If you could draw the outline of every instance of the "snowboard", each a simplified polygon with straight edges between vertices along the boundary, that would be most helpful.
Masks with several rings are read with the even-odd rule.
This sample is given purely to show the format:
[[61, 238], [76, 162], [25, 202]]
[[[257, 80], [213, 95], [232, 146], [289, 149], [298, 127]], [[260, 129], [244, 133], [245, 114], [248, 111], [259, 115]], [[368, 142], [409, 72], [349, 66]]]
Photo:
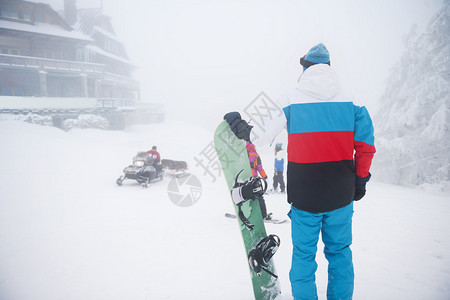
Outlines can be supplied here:
[[[274, 219], [266, 220], [267, 219], [263, 220], [265, 224], [266, 223], [281, 224], [287, 222], [287, 219], [282, 219], [284, 220], [278, 219]], [[225, 213], [225, 217], [233, 219], [235, 219], [237, 218], [235, 214], [227, 213]]]
[[[218, 127], [215, 132], [214, 139], [214, 144], [227, 184], [231, 201], [235, 209], [235, 214], [239, 216], [239, 207], [235, 205], [231, 197], [231, 190], [233, 189], [236, 179], [242, 181], [248, 180], [251, 176], [251, 172], [249, 160], [245, 145], [245, 141], [238, 139], [231, 130], [227, 121], [223, 121]], [[253, 226], [251, 230], [242, 222], [240, 218], [236, 218], [243, 239], [246, 255], [247, 256], [261, 240], [267, 236], [258, 200], [248, 200], [241, 205], [241, 210], [244, 215]], [[278, 279], [267, 272], [260, 272], [258, 275], [249, 265], [254, 295], [256, 300], [271, 300], [276, 298], [281, 292], [280, 285]], [[275, 268], [272, 258], [267, 269], [271, 272], [275, 274]]]

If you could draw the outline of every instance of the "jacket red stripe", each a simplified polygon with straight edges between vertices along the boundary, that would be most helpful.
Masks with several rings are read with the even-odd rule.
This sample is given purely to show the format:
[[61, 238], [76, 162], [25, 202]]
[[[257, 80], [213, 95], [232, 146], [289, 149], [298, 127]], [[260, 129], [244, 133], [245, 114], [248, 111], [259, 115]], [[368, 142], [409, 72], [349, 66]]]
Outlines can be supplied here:
[[[332, 131], [330, 132], [317, 132], [303, 133], [289, 134], [288, 151], [288, 160], [297, 163], [315, 163], [346, 160], [353, 160], [353, 131]], [[289, 151], [294, 148], [296, 150]]]

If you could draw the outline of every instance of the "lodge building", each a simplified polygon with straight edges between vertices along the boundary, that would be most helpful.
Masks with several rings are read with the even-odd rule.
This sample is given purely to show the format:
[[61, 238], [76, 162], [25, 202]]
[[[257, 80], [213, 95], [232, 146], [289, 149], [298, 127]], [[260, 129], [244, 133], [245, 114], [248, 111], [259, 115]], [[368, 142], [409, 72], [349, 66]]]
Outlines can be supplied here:
[[140, 100], [139, 83], [131, 77], [135, 67], [129, 60], [124, 46], [116, 37], [110, 18], [102, 13], [102, 8], [77, 9], [75, 0], [64, 0], [64, 11], [57, 12], [50, 5], [31, 1], [11, 0], [0, 0], [0, 104], [13, 102], [36, 103], [41, 106], [50, 105], [44, 103], [51, 103], [63, 106], [71, 100], [84, 105], [92, 105], [87, 103], [94, 103], [98, 106], [110, 105], [114, 107], [135, 107]]

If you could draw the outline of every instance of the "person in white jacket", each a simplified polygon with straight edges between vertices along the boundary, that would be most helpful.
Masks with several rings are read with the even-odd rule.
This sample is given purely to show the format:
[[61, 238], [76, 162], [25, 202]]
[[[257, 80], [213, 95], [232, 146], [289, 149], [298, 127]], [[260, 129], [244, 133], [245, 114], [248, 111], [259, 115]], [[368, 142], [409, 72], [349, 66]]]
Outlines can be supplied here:
[[341, 89], [336, 73], [330, 65], [330, 58], [328, 50], [323, 44], [318, 44], [310, 49], [300, 60], [303, 71], [296, 88], [277, 99], [284, 113], [267, 121], [265, 129], [250, 126], [237, 112], [228, 113], [224, 117], [238, 138], [249, 140], [251, 136], [256, 137], [252, 142], [258, 145], [271, 143], [284, 127], [288, 130], [287, 198], [292, 207], [288, 215], [291, 219], [293, 250], [290, 278], [294, 299], [317, 299], [317, 291], [315, 281], [317, 244], [320, 231], [325, 245], [324, 252], [329, 263], [327, 295], [328, 299], [352, 299], [354, 284], [354, 273], [350, 246], [352, 242], [352, 229], [353, 201], [361, 199], [366, 193], [365, 187], [371, 176], [369, 171], [375, 151], [374, 142], [374, 130], [370, 116], [366, 108], [354, 104], [354, 98]]
[[282, 147], [282, 143], [277, 143], [275, 147], [274, 171], [273, 182], [273, 189], [276, 193], [278, 186], [280, 186], [280, 191], [281, 193], [285, 193], [284, 171], [284, 150]]

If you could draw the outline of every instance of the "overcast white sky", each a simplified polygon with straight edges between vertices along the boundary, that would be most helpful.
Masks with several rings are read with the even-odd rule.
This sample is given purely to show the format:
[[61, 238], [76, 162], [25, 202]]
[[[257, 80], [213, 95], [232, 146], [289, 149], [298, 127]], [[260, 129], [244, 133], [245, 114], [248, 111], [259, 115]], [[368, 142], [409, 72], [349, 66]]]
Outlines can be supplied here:
[[[331, 63], [337, 70], [343, 86], [361, 99], [374, 114], [384, 87], [389, 70], [399, 59], [403, 50], [403, 39], [415, 23], [423, 30], [430, 19], [443, 4], [443, 0], [383, 0], [373, 1], [345, 0], [341, 1], [325, 0], [318, 1], [220, 0], [103, 0], [104, 12], [111, 16], [117, 35], [125, 43], [130, 59], [139, 67], [134, 76], [141, 82], [141, 100], [165, 103], [169, 117], [198, 118], [208, 122], [222, 117], [225, 112], [232, 110], [241, 110], [263, 90], [272, 99], [294, 86], [301, 72], [299, 60], [314, 44], [322, 42], [328, 47], [331, 57]], [[78, 7], [100, 6], [101, 0], [77, 0]], [[55, 7], [59, 4], [61, 9], [63, 0], [42, 0], [42, 2], [52, 2]]]

